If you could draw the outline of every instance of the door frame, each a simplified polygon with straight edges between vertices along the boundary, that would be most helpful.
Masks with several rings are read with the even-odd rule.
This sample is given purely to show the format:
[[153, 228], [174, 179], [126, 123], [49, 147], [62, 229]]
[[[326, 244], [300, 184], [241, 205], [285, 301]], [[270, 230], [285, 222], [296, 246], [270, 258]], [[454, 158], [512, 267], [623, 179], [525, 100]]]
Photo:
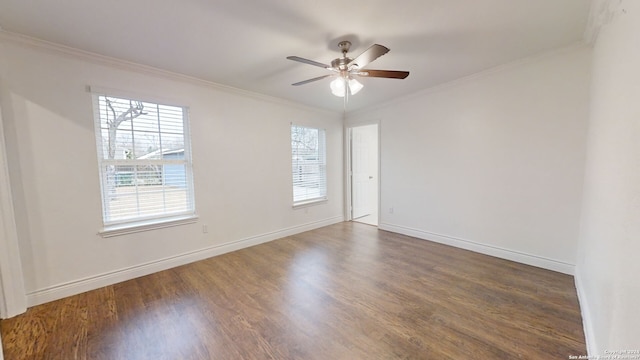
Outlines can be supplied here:
[[344, 171], [345, 177], [345, 202], [344, 206], [345, 220], [348, 221], [353, 221], [353, 195], [352, 188], [353, 184], [352, 161], [352, 129], [356, 127], [372, 125], [377, 125], [377, 160], [378, 164], [377, 183], [378, 200], [376, 205], [377, 207], [377, 222], [380, 223], [381, 183], [382, 183], [381, 174], [381, 151], [382, 147], [381, 138], [381, 120], [375, 120], [354, 121], [352, 122], [346, 120], [344, 129], [345, 139], [344, 161], [345, 165]]
[[[22, 267], [20, 256], [17, 231], [9, 175], [9, 170], [5, 142], [4, 129], [2, 115], [2, 109], [0, 106], [0, 318], [8, 318], [17, 315], [26, 311], [27, 304]], [[0, 360], [2, 359], [1, 350], [0, 346]]]

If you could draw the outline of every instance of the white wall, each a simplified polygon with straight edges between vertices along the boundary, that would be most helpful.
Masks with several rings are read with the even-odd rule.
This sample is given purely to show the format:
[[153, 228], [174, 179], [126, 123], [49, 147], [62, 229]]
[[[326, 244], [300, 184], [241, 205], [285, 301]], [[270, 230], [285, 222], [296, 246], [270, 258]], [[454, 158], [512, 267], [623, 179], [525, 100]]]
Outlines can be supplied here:
[[[26, 289], [30, 305], [39, 303], [201, 258], [343, 220], [342, 116], [254, 94], [229, 89], [142, 67], [66, 50], [0, 33], [4, 61], [0, 70], [0, 90], [19, 241]], [[101, 206], [91, 96], [85, 88], [89, 85], [121, 90], [189, 106], [198, 223], [104, 239], [96, 233], [101, 227]], [[323, 127], [327, 130], [328, 166], [328, 202], [320, 205], [292, 210], [292, 188], [290, 153], [290, 126], [292, 122]], [[208, 234], [202, 232], [203, 224], [208, 226]]]
[[637, 38], [640, 33], [640, 3], [636, 1], [601, 2], [608, 8], [603, 8], [610, 23], [601, 28], [593, 52], [590, 117], [580, 244], [576, 278], [579, 291], [590, 356], [605, 355], [607, 351], [628, 349], [640, 350], [640, 228], [640, 43]]
[[474, 250], [568, 273], [573, 273], [579, 228], [588, 104], [588, 76], [591, 51], [585, 47], [575, 47], [507, 65], [359, 113], [348, 116], [347, 125], [368, 119], [381, 121], [381, 228]]

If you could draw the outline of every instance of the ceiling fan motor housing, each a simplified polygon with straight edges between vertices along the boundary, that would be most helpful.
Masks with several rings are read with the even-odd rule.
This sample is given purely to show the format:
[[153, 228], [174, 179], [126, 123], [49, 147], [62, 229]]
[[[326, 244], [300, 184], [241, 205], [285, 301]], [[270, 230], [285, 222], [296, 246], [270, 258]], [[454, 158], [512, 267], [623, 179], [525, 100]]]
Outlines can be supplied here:
[[345, 71], [349, 70], [347, 65], [353, 60], [351, 58], [345, 57], [341, 57], [343, 58], [338, 58], [334, 59], [331, 63], [331, 67], [335, 69], [337, 69], [341, 71]]

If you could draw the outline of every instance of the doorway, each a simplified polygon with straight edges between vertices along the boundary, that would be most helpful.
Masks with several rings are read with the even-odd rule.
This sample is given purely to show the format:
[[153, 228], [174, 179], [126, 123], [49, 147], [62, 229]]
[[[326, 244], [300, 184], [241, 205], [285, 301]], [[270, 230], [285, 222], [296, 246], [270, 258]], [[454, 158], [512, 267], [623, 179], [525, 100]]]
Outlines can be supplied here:
[[351, 128], [350, 135], [351, 197], [351, 219], [354, 221], [368, 224], [378, 226], [379, 163], [378, 124], [372, 124], [370, 125], [356, 126]]

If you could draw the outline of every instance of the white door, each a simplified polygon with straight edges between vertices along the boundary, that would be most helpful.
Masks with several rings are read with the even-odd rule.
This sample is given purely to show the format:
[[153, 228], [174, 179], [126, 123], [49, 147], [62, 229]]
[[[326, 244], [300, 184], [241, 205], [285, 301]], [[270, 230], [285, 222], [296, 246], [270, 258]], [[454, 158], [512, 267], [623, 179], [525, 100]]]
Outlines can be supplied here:
[[352, 218], [357, 219], [369, 215], [374, 215], [377, 221], [378, 193], [377, 185], [378, 167], [378, 129], [377, 125], [366, 125], [352, 128], [351, 151], [352, 181], [352, 205], [353, 209]]

